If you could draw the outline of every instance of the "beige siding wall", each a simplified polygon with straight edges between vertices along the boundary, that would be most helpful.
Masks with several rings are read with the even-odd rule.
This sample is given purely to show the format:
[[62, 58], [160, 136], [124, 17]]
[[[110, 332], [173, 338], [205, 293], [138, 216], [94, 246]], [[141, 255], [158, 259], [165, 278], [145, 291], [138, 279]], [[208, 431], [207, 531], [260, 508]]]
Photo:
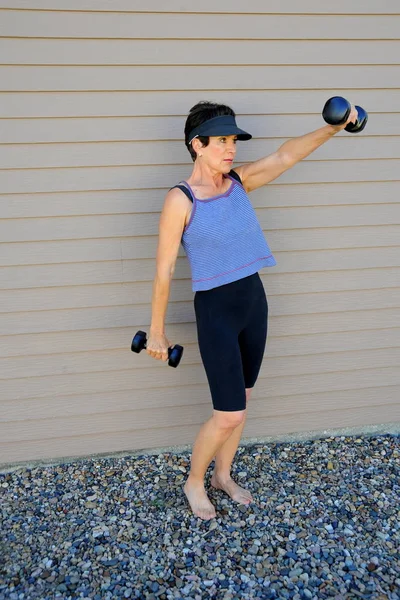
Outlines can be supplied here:
[[190, 443], [212, 407], [197, 345], [189, 266], [181, 249], [173, 282], [167, 318], [169, 339], [186, 347], [183, 361], [177, 370], [128, 350], [136, 329], [149, 329], [159, 214], [167, 188], [190, 173], [190, 158], [181, 139], [186, 111], [201, 98], [232, 104], [242, 125], [256, 134], [252, 143], [239, 145], [241, 163], [274, 151], [284, 141], [322, 126], [321, 110], [326, 98], [340, 93], [370, 112], [368, 127], [361, 135], [340, 134], [275, 182], [250, 195], [279, 266], [260, 272], [271, 304], [268, 350], [250, 407], [246, 436], [261, 436], [400, 421], [400, 202], [400, 89], [400, 17], [397, 0], [352, 2], [337, 0], [333, 8], [315, 0], [301, 2], [287, 1], [284, 8], [269, 0], [196, 2], [195, 12], [179, 0], [136, 2], [129, 0], [16, 0], [0, 3], [0, 239], [1, 281], [0, 348], [1, 358], [0, 463]]

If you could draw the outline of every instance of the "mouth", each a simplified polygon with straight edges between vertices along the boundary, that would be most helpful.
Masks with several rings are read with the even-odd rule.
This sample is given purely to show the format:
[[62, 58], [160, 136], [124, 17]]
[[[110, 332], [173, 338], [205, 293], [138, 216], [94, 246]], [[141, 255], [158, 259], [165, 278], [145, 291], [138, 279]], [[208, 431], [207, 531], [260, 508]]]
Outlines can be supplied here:
[[224, 159], [224, 162], [227, 162], [232, 163], [233, 161], [233, 159]]

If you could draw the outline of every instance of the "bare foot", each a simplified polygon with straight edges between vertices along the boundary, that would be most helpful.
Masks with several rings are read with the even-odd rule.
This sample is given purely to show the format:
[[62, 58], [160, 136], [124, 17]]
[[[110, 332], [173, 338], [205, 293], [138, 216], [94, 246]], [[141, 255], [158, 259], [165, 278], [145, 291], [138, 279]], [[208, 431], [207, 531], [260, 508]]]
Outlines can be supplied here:
[[184, 492], [194, 514], [204, 520], [209, 520], [216, 517], [215, 509], [209, 500], [203, 484], [194, 483], [188, 479], [184, 486]]
[[241, 504], [250, 504], [253, 500], [250, 492], [237, 484], [230, 478], [227, 480], [221, 481], [217, 476], [213, 474], [211, 480], [211, 484], [214, 488], [223, 490], [235, 501]]

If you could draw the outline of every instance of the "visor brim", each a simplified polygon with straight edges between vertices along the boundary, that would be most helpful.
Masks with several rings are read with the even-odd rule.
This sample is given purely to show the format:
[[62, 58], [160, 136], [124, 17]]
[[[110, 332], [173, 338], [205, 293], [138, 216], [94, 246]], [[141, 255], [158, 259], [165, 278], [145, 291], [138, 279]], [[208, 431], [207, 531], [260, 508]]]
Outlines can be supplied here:
[[228, 125], [221, 125], [216, 127], [210, 126], [209, 128], [205, 127], [204, 128], [200, 135], [203, 136], [207, 136], [216, 137], [221, 136], [236, 135], [238, 140], [243, 141], [247, 141], [251, 139], [252, 135], [245, 131], [237, 127], [233, 127]]

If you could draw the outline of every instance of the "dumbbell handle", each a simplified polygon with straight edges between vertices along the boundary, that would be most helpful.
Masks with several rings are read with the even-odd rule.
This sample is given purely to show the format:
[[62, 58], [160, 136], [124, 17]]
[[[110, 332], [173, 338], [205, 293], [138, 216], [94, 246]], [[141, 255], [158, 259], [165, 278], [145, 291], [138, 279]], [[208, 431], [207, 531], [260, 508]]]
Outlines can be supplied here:
[[[176, 345], [172, 347], [168, 347], [168, 362], [169, 366], [174, 367], [176, 368], [179, 364], [182, 357], [183, 351], [183, 347], [177, 344]], [[172, 356], [175, 351], [175, 357]], [[146, 348], [146, 344], [144, 347]]]
[[[169, 358], [171, 354], [174, 347], [173, 346], [169, 346], [171, 347], [168, 347], [168, 358]], [[145, 340], [143, 347], [145, 349], [147, 349], [147, 344]]]
[[[172, 347], [168, 347], [168, 362], [169, 366], [173, 367], [177, 367], [180, 362], [184, 350], [182, 346], [177, 344]], [[131, 344], [131, 350], [136, 353], [140, 353], [142, 349], [147, 349], [147, 337], [146, 332], [142, 331], [138, 331], [134, 337]]]

